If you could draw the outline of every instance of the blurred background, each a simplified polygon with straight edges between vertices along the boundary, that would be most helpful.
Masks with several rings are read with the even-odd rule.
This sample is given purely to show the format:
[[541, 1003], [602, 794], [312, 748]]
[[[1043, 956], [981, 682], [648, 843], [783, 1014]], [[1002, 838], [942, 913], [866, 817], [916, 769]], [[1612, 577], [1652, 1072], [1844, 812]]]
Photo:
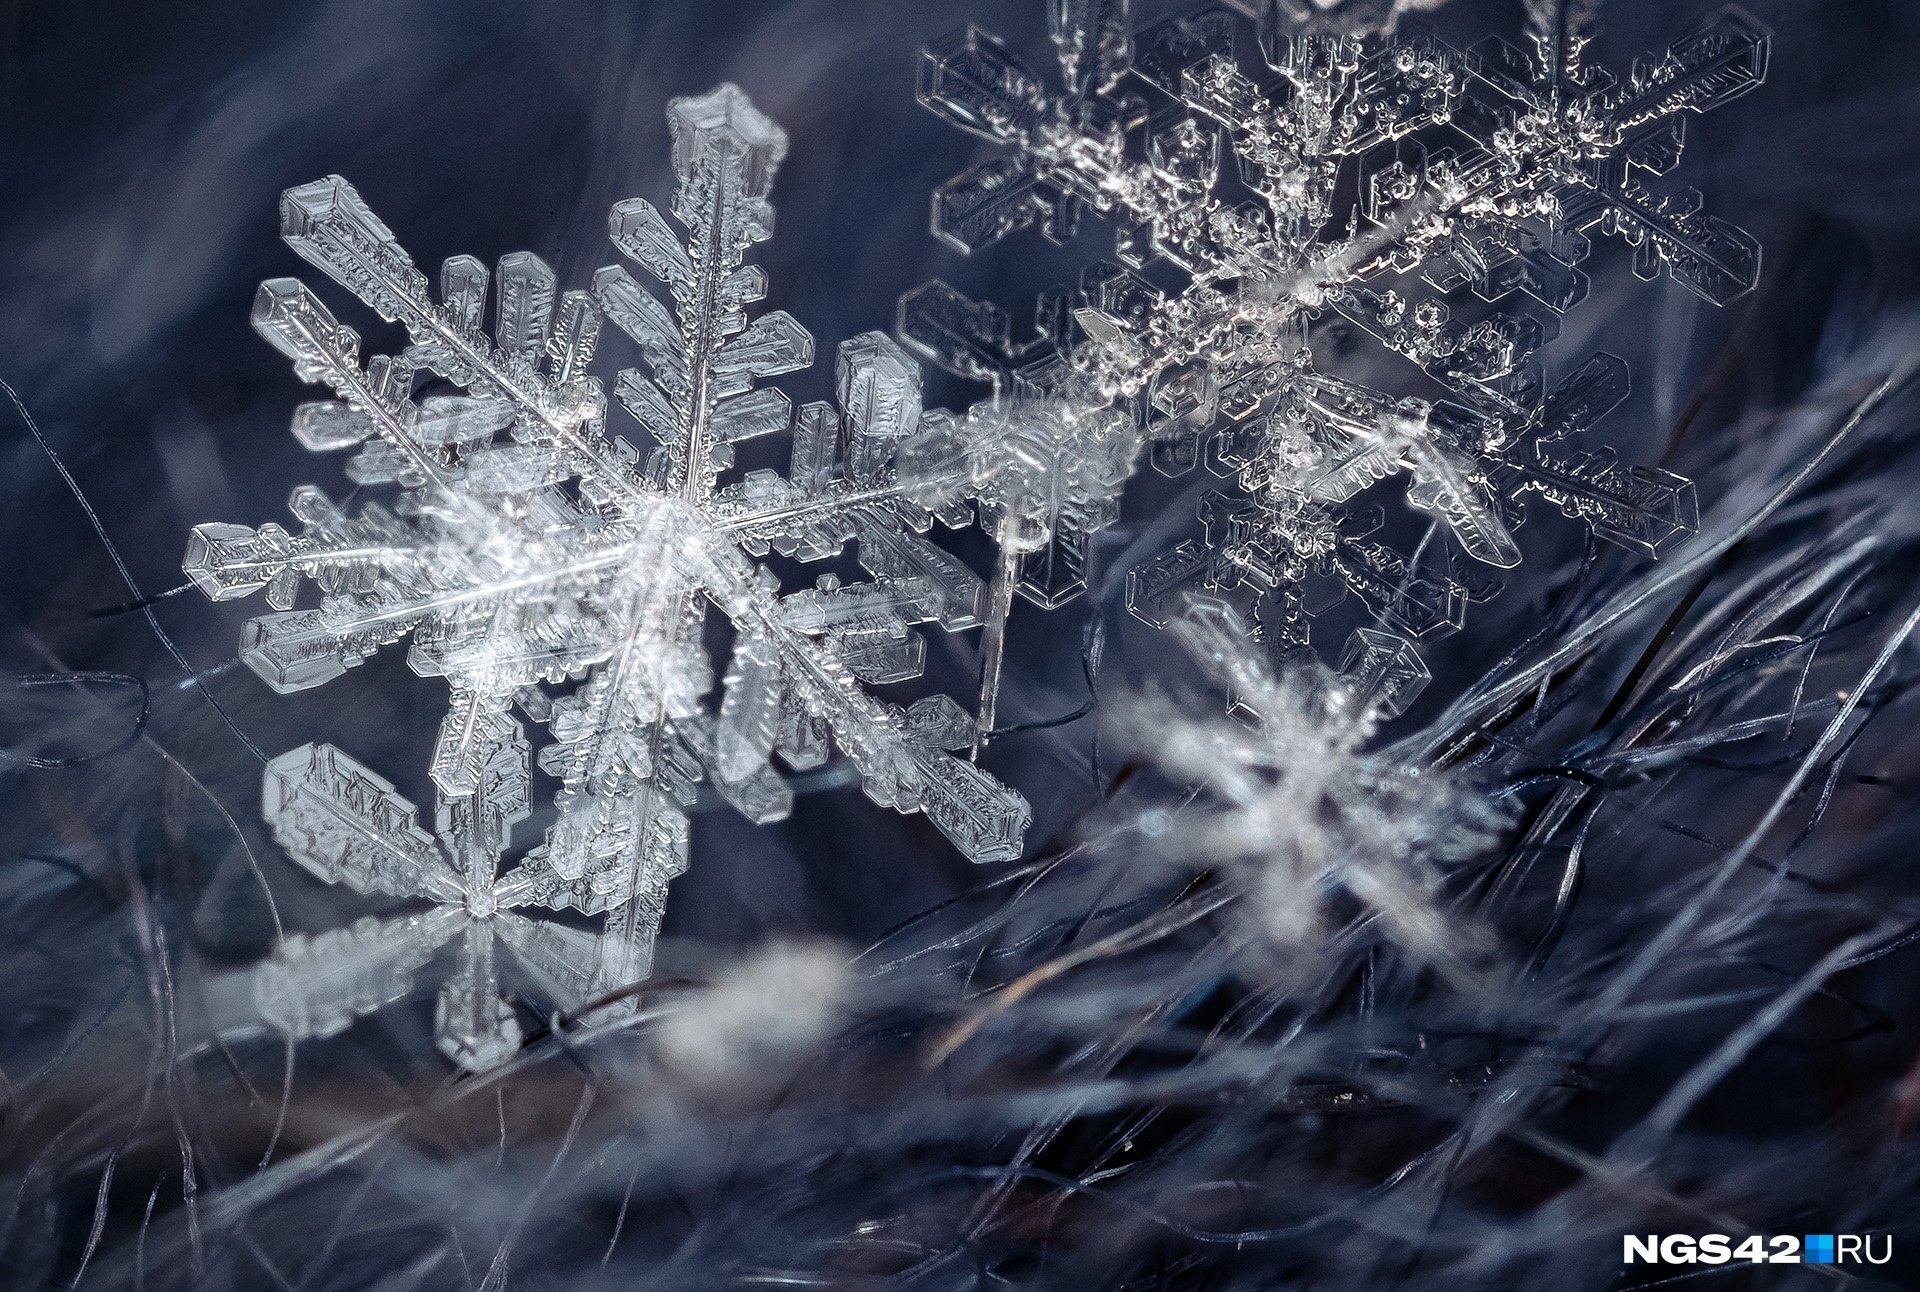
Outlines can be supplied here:
[[[246, 321], [258, 281], [306, 271], [276, 235], [279, 191], [329, 173], [347, 177], [424, 267], [456, 253], [538, 252], [573, 286], [611, 258], [604, 221], [614, 200], [668, 194], [666, 101], [732, 80], [789, 132], [774, 238], [756, 253], [770, 276], [769, 305], [791, 310], [816, 336], [818, 363], [780, 384], [806, 399], [830, 390], [832, 346], [865, 329], [891, 329], [898, 295], [933, 276], [1005, 306], [1024, 327], [1035, 294], [1111, 250], [1097, 227], [1062, 249], [1030, 232], [968, 259], [928, 235], [929, 191], [985, 151], [913, 103], [917, 50], [965, 22], [998, 33], [1036, 68], [1052, 69], [1043, 0], [564, 0], [329, 0], [305, 5], [10, 2], [0, 6], [0, 366], [97, 517], [124, 571], [15, 409], [0, 409], [0, 831], [0, 1068], [7, 1091], [52, 1087], [66, 1110], [3, 1148], [15, 1183], [121, 1074], [101, 1058], [207, 1043], [246, 1013], [246, 973], [273, 942], [263, 882], [289, 929], [331, 929], [378, 907], [317, 883], [278, 857], [258, 818], [258, 760], [308, 740], [332, 740], [424, 801], [423, 765], [444, 692], [389, 652], [321, 690], [282, 698], [232, 661], [248, 605], [217, 607], [180, 585], [184, 535], [198, 521], [283, 521], [288, 490], [303, 481], [344, 493], [337, 461], [302, 452], [285, 427], [305, 391]], [[1809, 380], [1839, 301], [1895, 308], [1920, 288], [1920, 8], [1904, 0], [1744, 0], [1775, 33], [1769, 84], [1725, 110], [1690, 120], [1682, 178], [1767, 248], [1762, 288], [1724, 312], [1666, 281], [1638, 283], [1610, 244], [1586, 266], [1596, 286], [1550, 353], [1566, 364], [1601, 346], [1630, 360], [1636, 394], [1603, 428], [1628, 461], [1658, 461], [1677, 422], [1793, 392]], [[660, 969], [693, 974], [770, 937], [819, 936], [857, 946], [983, 880], [921, 821], [878, 810], [845, 784], [804, 795], [792, 821], [758, 831], [724, 809], [696, 816], [693, 868], [674, 885]], [[1120, 609], [1120, 573], [1180, 491], [1148, 481], [1101, 544], [1098, 595], [1051, 614], [1019, 607], [1003, 721], [1031, 721], [1078, 707], [1085, 616], [1104, 613], [1112, 639], [1102, 677], [1124, 685], [1184, 665]], [[1093, 721], [1006, 739], [988, 762], [1035, 803], [1034, 848], [1067, 836], [1096, 797]], [[1431, 712], [1538, 618], [1547, 585], [1530, 571], [1580, 547], [1574, 528], [1545, 518], [1525, 536], [1529, 564], [1432, 659]], [[22, 1185], [0, 1251], [23, 1279], [70, 1272], [92, 1213], [92, 1175], [77, 1194]], [[314, 1060], [341, 1081], [408, 1081], [433, 1069], [430, 994], [358, 1026], [353, 1048]], [[1641, 50], [1662, 49], [1717, 6], [1694, 0], [1608, 0], [1592, 61], [1623, 70]], [[1451, 0], [1429, 19], [1458, 44], [1521, 29], [1519, 0]], [[934, 642], [930, 681], [966, 699], [973, 641]], [[1700, 479], [1703, 509], [1733, 485], [1727, 460], [1682, 455], [1668, 463]], [[357, 304], [323, 288], [335, 313], [381, 352], [393, 338]], [[1730, 337], [1739, 341], [1739, 381], [1689, 408]], [[158, 1169], [113, 1187], [112, 1215], [136, 1219]], [[181, 974], [158, 987], [134, 966], [157, 940]], [[83, 686], [14, 686], [14, 678], [74, 670], [110, 675]], [[170, 1036], [128, 1001], [169, 992]], [[929, 402], [959, 403], [973, 392], [939, 377]], [[1141, 20], [1191, 6], [1142, 3]]]

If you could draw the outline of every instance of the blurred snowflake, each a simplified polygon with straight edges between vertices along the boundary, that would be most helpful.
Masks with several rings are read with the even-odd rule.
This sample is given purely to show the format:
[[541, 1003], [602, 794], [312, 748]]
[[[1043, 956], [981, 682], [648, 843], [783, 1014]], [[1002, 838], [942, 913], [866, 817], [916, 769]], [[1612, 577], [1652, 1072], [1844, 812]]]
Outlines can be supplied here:
[[1440, 770], [1365, 749], [1380, 723], [1400, 713], [1430, 679], [1412, 644], [1390, 633], [1357, 629], [1338, 673], [1301, 651], [1278, 669], [1226, 603], [1198, 595], [1169, 627], [1206, 673], [1229, 694], [1229, 716], [1205, 716], [1207, 706], [1150, 689], [1126, 702], [1128, 738], [1141, 757], [1193, 792], [1170, 807], [1152, 807], [1141, 822], [1162, 853], [1206, 870], [1220, 869], [1248, 899], [1241, 908], [1262, 941], [1279, 952], [1270, 971], [1316, 974], [1340, 958], [1328, 943], [1353, 927], [1329, 912], [1344, 893], [1405, 955], [1462, 982], [1489, 946], [1484, 930], [1448, 911], [1439, 889], [1448, 866], [1479, 854], [1506, 823], [1500, 802], [1458, 769]]

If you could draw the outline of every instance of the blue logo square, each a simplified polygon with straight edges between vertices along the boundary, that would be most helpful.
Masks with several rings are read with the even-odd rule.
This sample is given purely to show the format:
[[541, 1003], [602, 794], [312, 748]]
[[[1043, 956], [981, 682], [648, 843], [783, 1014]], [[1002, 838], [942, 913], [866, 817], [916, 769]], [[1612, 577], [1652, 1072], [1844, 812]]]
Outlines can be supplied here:
[[1830, 1234], [1810, 1234], [1803, 1237], [1803, 1262], [1808, 1263], [1832, 1263], [1834, 1259], [1834, 1236]]

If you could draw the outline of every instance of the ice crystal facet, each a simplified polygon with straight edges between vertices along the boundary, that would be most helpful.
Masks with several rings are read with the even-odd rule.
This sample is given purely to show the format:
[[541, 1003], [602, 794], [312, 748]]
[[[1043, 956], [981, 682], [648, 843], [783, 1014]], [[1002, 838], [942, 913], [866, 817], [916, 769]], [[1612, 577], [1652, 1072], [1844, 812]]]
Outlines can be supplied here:
[[[1628, 393], [1624, 364], [1596, 354], [1555, 384], [1545, 380], [1539, 353], [1589, 287], [1580, 266], [1601, 234], [1626, 241], [1643, 278], [1663, 271], [1705, 300], [1723, 304], [1755, 284], [1761, 253], [1746, 233], [1704, 212], [1696, 190], [1657, 186], [1680, 160], [1684, 116], [1713, 109], [1757, 87], [1766, 72], [1767, 35], [1732, 7], [1621, 78], [1585, 63], [1592, 4], [1532, 3], [1528, 50], [1494, 37], [1465, 52], [1393, 24], [1411, 4], [1247, 0], [1237, 6], [1258, 20], [1259, 60], [1234, 58], [1237, 18], [1218, 7], [1132, 32], [1125, 0], [1053, 5], [1059, 90], [993, 37], [970, 27], [933, 44], [922, 59], [919, 95], [926, 107], [1002, 150], [935, 192], [933, 231], [960, 251], [976, 251], [1032, 224], [1062, 241], [1091, 213], [1117, 225], [1113, 259], [1041, 300], [1039, 335], [1016, 344], [1006, 313], [934, 282], [902, 299], [899, 330], [917, 351], [957, 374], [993, 383], [996, 406], [1011, 397], [1083, 421], [1113, 409], [1150, 443], [1153, 467], [1175, 477], [1202, 467], [1235, 483], [1202, 498], [1204, 528], [1131, 572], [1129, 605], [1141, 618], [1164, 626], [1192, 593], [1230, 600], [1276, 648], [1307, 641], [1303, 581], [1317, 572], [1356, 592], [1377, 622], [1414, 637], [1458, 628], [1466, 604], [1498, 588], [1487, 572], [1517, 565], [1523, 498], [1533, 493], [1604, 538], [1653, 556], [1696, 523], [1692, 485], [1660, 469], [1627, 466], [1577, 439]], [[1325, 371], [1336, 333], [1365, 335], [1408, 362], [1419, 396], [1391, 395]], [[1094, 511], [1058, 531], [1032, 568], [1072, 573], [1021, 585], [1035, 600], [1054, 605], [1077, 592]], [[1409, 555], [1372, 538], [1382, 513], [1361, 495], [1389, 477], [1403, 477], [1406, 503], [1432, 520], [1432, 539]]]
[[[547, 836], [499, 884], [468, 862], [507, 841], [488, 821], [484, 845], [441, 828], [461, 884], [433, 868], [436, 846], [384, 783], [335, 750], [286, 756], [268, 776], [267, 810], [279, 835], [310, 870], [360, 889], [460, 903], [519, 950], [528, 922], [508, 909], [539, 906], [606, 918], [590, 976], [563, 975], [581, 994], [643, 977], [670, 880], [687, 866], [688, 805], [700, 781], [756, 823], [784, 818], [793, 798], [772, 757], [795, 769], [817, 765], [837, 743], [877, 803], [926, 816], [974, 861], [1017, 857], [1030, 812], [1020, 796], [950, 750], [975, 744], [973, 723], [941, 696], [901, 709], [865, 689], [918, 676], [925, 650], [914, 625], [960, 630], [980, 623], [981, 580], [923, 536], [933, 521], [971, 524], [973, 501], [1024, 517], [1038, 506], [974, 446], [954, 455], [941, 425], [922, 426], [919, 367], [892, 339], [872, 332], [841, 345], [835, 371], [839, 404], [793, 408], [784, 392], [757, 383], [811, 364], [813, 338], [785, 311], [749, 316], [767, 283], [744, 254], [771, 231], [770, 187], [787, 139], [734, 86], [669, 106], [677, 189], [671, 219], [642, 198], [619, 203], [610, 220], [615, 245], [664, 289], [663, 300], [620, 265], [600, 270], [590, 291], [557, 292], [554, 271], [529, 252], [504, 256], [493, 276], [493, 334], [482, 331], [490, 273], [477, 259], [457, 255], [442, 266], [438, 297], [387, 228], [340, 178], [290, 189], [282, 201], [283, 236], [297, 252], [410, 336], [402, 353], [360, 361], [358, 339], [297, 279], [264, 283], [253, 311], [256, 329], [338, 399], [300, 407], [292, 429], [308, 449], [355, 449], [346, 472], [358, 486], [397, 486], [396, 498], [347, 511], [310, 486], [290, 502], [300, 530], [207, 523], [194, 529], [184, 565], [195, 584], [221, 601], [264, 589], [272, 612], [246, 625], [242, 658], [277, 691], [318, 686], [404, 637], [414, 672], [446, 678], [451, 701], [432, 754], [431, 781], [452, 809], [498, 793], [515, 707], [551, 732], [538, 765], [561, 783]], [[445, 913], [289, 944], [262, 987], [291, 1032], [328, 1031], [339, 1014], [306, 1002], [292, 968], [323, 962], [346, 1000], [386, 996], [396, 973], [458, 927]], [[614, 394], [644, 433], [643, 448], [606, 431], [603, 386], [587, 370], [607, 321], [638, 344], [642, 365], [619, 373]], [[838, 556], [850, 542], [871, 579], [785, 591], [760, 559], [775, 550], [803, 562]], [[460, 998], [443, 997], [442, 1018], [481, 1019], [499, 1005], [488, 938], [473, 933]], [[791, 432], [791, 469], [722, 481], [740, 441]], [[480, 1062], [507, 1049], [503, 1024], [462, 1026], [461, 1061]], [[731, 625], [732, 651], [718, 686], [703, 635], [711, 611]], [[318, 606], [295, 606], [302, 577], [319, 585]], [[320, 803], [334, 804], [332, 833], [314, 833]], [[554, 946], [573, 948], [577, 931], [552, 923]]]

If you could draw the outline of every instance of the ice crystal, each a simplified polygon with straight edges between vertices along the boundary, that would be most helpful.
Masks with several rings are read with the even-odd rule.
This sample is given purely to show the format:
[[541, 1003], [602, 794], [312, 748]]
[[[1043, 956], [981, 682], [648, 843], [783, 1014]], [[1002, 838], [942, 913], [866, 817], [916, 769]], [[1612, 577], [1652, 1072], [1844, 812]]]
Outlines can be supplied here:
[[[468, 919], [464, 975], [442, 1000], [443, 1048], [476, 1065], [511, 1049], [486, 932], [570, 968], [554, 974], [576, 999], [644, 976], [670, 881], [688, 864], [688, 806], [700, 781], [756, 823], [787, 816], [793, 792], [771, 762], [816, 767], [837, 743], [877, 803], [926, 816], [975, 862], [1017, 857], [1030, 812], [1020, 796], [951, 751], [976, 744], [975, 724], [945, 696], [900, 709], [865, 689], [918, 676], [925, 651], [914, 624], [960, 630], [980, 623], [981, 580], [923, 536], [932, 523], [971, 524], [974, 506], [1044, 526], [1047, 514], [998, 449], [922, 411], [920, 369], [892, 339], [870, 332], [842, 344], [835, 369], [839, 404], [792, 408], [785, 393], [756, 383], [811, 364], [813, 338], [785, 311], [748, 316], [767, 284], [744, 254], [772, 229], [768, 193], [787, 139], [734, 86], [670, 104], [677, 225], [642, 198], [616, 204], [609, 223], [616, 246], [666, 290], [664, 301], [619, 265], [599, 270], [590, 291], [557, 292], [554, 271], [530, 252], [503, 256], [493, 276], [494, 328], [482, 331], [490, 274], [468, 255], [444, 262], [437, 299], [390, 231], [339, 177], [288, 190], [281, 207], [283, 237], [301, 255], [410, 336], [402, 353], [360, 361], [359, 342], [298, 279], [265, 282], [254, 307], [254, 327], [338, 399], [301, 406], [292, 430], [310, 450], [355, 449], [346, 473], [359, 486], [397, 486], [397, 497], [348, 512], [313, 486], [296, 489], [290, 504], [301, 531], [211, 523], [195, 528], [184, 565], [195, 584], [220, 601], [264, 590], [272, 612], [246, 624], [242, 658], [280, 692], [318, 686], [406, 636], [413, 671], [446, 679], [451, 700], [430, 760], [448, 863], [392, 788], [337, 750], [306, 748], [275, 761], [267, 775], [266, 809], [283, 844], [310, 870], [359, 890], [442, 901], [440, 913], [289, 942], [261, 982], [269, 1012], [293, 1033], [324, 1032], [392, 994], [402, 974]], [[560, 782], [546, 838], [500, 879], [497, 861], [528, 794], [516, 708], [551, 732], [538, 766]], [[620, 372], [614, 394], [644, 433], [645, 450], [606, 430], [603, 386], [587, 371], [606, 321], [637, 343], [643, 365]], [[784, 591], [761, 559], [773, 550], [806, 563], [837, 557], [851, 541], [870, 579]], [[722, 480], [741, 441], [790, 432], [791, 469]], [[573, 927], [516, 914], [535, 906], [605, 918], [592, 955]], [[731, 625], [732, 649], [718, 691], [704, 636], [710, 610]], [[319, 585], [318, 606], [295, 607], [302, 578]]]
[[289, 857], [321, 879], [356, 889], [433, 902], [432, 911], [383, 920], [368, 915], [346, 929], [287, 937], [255, 979], [261, 1013], [292, 1037], [326, 1035], [339, 1031], [358, 1015], [407, 993], [413, 973], [446, 943], [460, 936], [459, 971], [441, 990], [435, 1019], [439, 1044], [448, 1057], [472, 1070], [493, 1066], [518, 1050], [521, 1034], [513, 1010], [500, 996], [495, 935], [538, 980], [547, 997], [571, 1005], [595, 984], [604, 947], [591, 933], [548, 919], [529, 919], [517, 909], [534, 903], [529, 870], [500, 871], [512, 824], [529, 815], [528, 745], [517, 721], [496, 718], [479, 741], [478, 779], [470, 793], [441, 797], [434, 835], [422, 829], [416, 809], [392, 785], [331, 745], [305, 745], [272, 760], [265, 777], [266, 810], [277, 841]]
[[1256, 929], [1290, 953], [1310, 948], [1324, 937], [1329, 893], [1344, 891], [1378, 919], [1388, 938], [1417, 959], [1457, 975], [1467, 971], [1481, 940], [1474, 929], [1443, 915], [1436, 891], [1445, 863], [1475, 854], [1503, 822], [1496, 803], [1460, 774], [1399, 762], [1363, 747], [1380, 722], [1401, 712], [1428, 682], [1428, 672], [1409, 643], [1389, 633], [1362, 627], [1351, 638], [1338, 674], [1303, 650], [1276, 666], [1233, 608], [1213, 598], [1195, 597], [1170, 627], [1211, 677], [1230, 692], [1230, 717], [1206, 719], [1158, 694], [1135, 700], [1132, 714], [1141, 754], [1181, 782], [1196, 786], [1197, 800], [1181, 807], [1178, 830], [1158, 807], [1144, 824], [1170, 852], [1239, 874]]
[[[1016, 344], [1006, 313], [935, 281], [902, 299], [899, 330], [920, 353], [953, 372], [994, 384], [993, 404], [1022, 401], [1082, 423], [1112, 413], [1150, 443], [1153, 467], [1172, 477], [1202, 468], [1238, 486], [1204, 493], [1201, 537], [1184, 539], [1130, 572], [1129, 607], [1148, 622], [1165, 626], [1193, 593], [1230, 600], [1276, 649], [1307, 642], [1306, 580], [1316, 573], [1360, 596], [1377, 624], [1416, 637], [1452, 630], [1522, 556], [1513, 534], [1530, 493], [1617, 544], [1654, 556], [1696, 524], [1692, 484], [1661, 469], [1626, 465], [1578, 438], [1628, 393], [1624, 364], [1599, 353], [1549, 384], [1539, 354], [1589, 288], [1581, 267], [1599, 234], [1624, 239], [1642, 278], [1662, 272], [1712, 303], [1726, 303], [1755, 284], [1761, 252], [1748, 235], [1704, 211], [1697, 191], [1656, 187], [1680, 160], [1685, 115], [1713, 109], [1758, 86], [1766, 70], [1767, 34], [1731, 7], [1621, 79], [1585, 61], [1593, 4], [1534, 0], [1525, 50], [1495, 36], [1465, 52], [1393, 23], [1414, 5], [1363, 0], [1246, 0], [1237, 6], [1258, 19], [1259, 60], [1234, 58], [1237, 18], [1217, 7], [1133, 32], [1125, 0], [1061, 0], [1049, 8], [1062, 76], [1055, 90], [996, 38], [970, 27], [936, 42], [923, 56], [919, 98], [938, 115], [1003, 149], [935, 192], [932, 227], [941, 240], [970, 253], [1036, 222], [1056, 242], [1072, 236], [1088, 212], [1116, 223], [1115, 255], [1041, 300], [1039, 335]], [[1056, 606], [1083, 587], [1088, 540], [1113, 509], [1084, 507], [1028, 563], [1023, 593]], [[1333, 337], [1360, 333], [1410, 363], [1418, 397], [1380, 391], [1325, 371]], [[1430, 518], [1432, 539], [1410, 555], [1374, 538], [1385, 514], [1362, 495], [1390, 476], [1405, 477], [1405, 502]]]

